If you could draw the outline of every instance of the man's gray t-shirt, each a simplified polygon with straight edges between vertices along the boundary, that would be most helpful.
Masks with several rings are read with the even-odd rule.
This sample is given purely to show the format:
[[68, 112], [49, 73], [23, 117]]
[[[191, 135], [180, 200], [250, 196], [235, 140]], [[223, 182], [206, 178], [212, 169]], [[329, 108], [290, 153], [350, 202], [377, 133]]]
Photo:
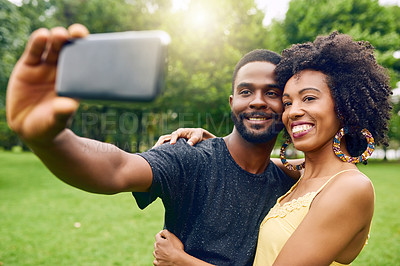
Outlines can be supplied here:
[[200, 143], [192, 147], [181, 138], [175, 145], [165, 144], [155, 149], [139, 154], [149, 162], [153, 172], [153, 183], [148, 193], [133, 193], [138, 205], [142, 210], [158, 197], [162, 199], [165, 209], [165, 228], [172, 232], [183, 242], [186, 252], [197, 258], [216, 265], [252, 265], [256, 248], [259, 225], [279, 196], [283, 195], [295, 182], [287, 176], [271, 161], [263, 174], [252, 174], [242, 169], [234, 160], [230, 154], [225, 143], [222, 138], [214, 138]]

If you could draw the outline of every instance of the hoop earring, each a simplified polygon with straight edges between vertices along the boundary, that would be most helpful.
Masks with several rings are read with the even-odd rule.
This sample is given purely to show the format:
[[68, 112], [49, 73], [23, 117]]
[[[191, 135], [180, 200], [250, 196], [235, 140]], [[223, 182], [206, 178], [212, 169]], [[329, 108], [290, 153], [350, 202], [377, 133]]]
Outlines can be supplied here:
[[288, 138], [283, 144], [280, 150], [280, 158], [283, 165], [287, 168], [292, 171], [299, 171], [305, 168], [305, 163], [304, 161], [302, 164], [297, 165], [293, 165], [288, 162], [287, 163], [286, 154], [286, 149], [289, 144], [293, 142], [292, 141], [291, 138]]
[[340, 147], [340, 141], [344, 135], [348, 133], [348, 129], [346, 128], [341, 128], [336, 134], [333, 140], [333, 150], [337, 157], [338, 157], [344, 162], [352, 163], [354, 164], [362, 162], [367, 160], [372, 154], [375, 148], [374, 138], [373, 137], [371, 133], [365, 128], [360, 132], [365, 136], [365, 137], [367, 141], [367, 148], [361, 155], [357, 157], [353, 157], [345, 155], [341, 150]]

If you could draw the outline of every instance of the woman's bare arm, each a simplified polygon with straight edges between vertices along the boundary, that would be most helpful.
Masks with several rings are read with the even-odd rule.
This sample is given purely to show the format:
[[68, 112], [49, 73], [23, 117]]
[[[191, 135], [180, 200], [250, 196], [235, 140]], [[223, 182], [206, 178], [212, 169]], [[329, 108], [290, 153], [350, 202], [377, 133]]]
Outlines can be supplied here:
[[275, 261], [274, 265], [328, 265], [334, 261], [338, 260], [342, 263], [350, 263], [358, 255], [365, 243], [368, 234], [374, 207], [374, 192], [372, 184], [366, 177], [361, 174], [356, 174], [358, 177], [351, 177], [350, 173], [346, 173], [342, 176], [338, 176], [336, 182], [331, 183], [315, 198], [307, 215], [286, 243]]

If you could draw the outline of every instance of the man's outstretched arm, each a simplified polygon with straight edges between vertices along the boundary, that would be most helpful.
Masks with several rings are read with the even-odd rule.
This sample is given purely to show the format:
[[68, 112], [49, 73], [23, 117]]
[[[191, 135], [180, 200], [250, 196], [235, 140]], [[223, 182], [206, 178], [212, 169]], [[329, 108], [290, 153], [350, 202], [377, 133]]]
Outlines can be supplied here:
[[150, 187], [152, 180], [152, 171], [147, 162], [140, 156], [127, 153], [111, 145], [84, 138], [80, 138], [66, 128], [67, 122], [79, 106], [79, 101], [64, 97], [58, 97], [55, 90], [55, 82], [59, 53], [66, 40], [73, 38], [82, 38], [90, 34], [84, 25], [74, 24], [67, 29], [59, 27], [50, 30], [40, 29], [32, 33], [25, 50], [12, 72], [7, 90], [6, 106], [7, 120], [9, 125], [55, 175], [65, 182], [81, 189], [92, 192], [109, 194], [124, 191], [145, 191]]
[[152, 182], [152, 171], [150, 166], [145, 159], [138, 155], [128, 153], [121, 150], [114, 145], [76, 136], [72, 131], [65, 129], [56, 137], [51, 145], [45, 146], [31, 146], [36, 155], [37, 155], [53, 174], [63, 181], [73, 186], [86, 191], [104, 194], [112, 194], [127, 191], [137, 191], [135, 192], [147, 191]]

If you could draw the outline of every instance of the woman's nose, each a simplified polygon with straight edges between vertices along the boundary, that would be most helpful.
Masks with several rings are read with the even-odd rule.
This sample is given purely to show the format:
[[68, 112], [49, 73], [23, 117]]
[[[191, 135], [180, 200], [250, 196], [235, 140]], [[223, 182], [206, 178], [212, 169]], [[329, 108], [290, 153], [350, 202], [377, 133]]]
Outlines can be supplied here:
[[304, 110], [302, 108], [301, 104], [293, 102], [290, 106], [290, 107], [285, 110], [286, 113], [286, 110], [289, 117], [289, 118], [294, 119], [300, 117], [304, 115]]

